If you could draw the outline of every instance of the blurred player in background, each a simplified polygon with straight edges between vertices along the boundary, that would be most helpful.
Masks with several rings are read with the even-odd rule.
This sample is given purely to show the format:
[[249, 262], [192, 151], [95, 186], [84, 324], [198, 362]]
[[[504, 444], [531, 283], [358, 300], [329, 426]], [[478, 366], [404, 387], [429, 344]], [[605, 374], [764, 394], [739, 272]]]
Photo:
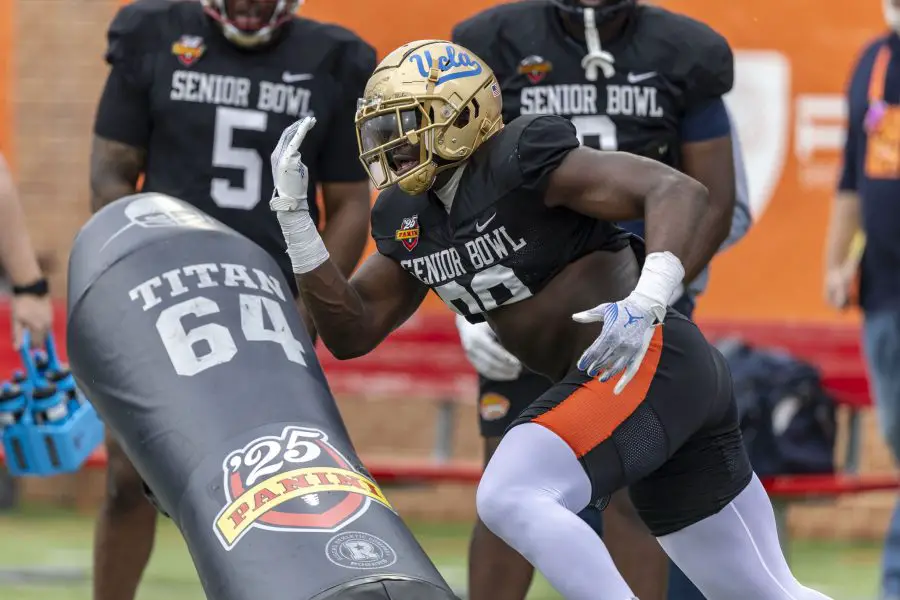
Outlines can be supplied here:
[[[848, 124], [841, 177], [833, 203], [826, 247], [824, 293], [826, 301], [836, 309], [845, 309], [850, 303], [854, 286], [858, 283], [858, 301], [864, 314], [863, 344], [880, 427], [895, 460], [900, 461], [900, 203], [900, 149], [897, 141], [900, 136], [900, 0], [883, 0], [884, 15], [891, 32], [880, 36], [864, 49], [851, 75], [847, 92]], [[900, 600], [900, 504], [898, 500], [885, 541], [880, 599]]]
[[0, 262], [12, 287], [11, 312], [12, 321], [11, 328], [13, 335], [12, 344], [17, 348], [22, 344], [24, 330], [30, 331], [33, 346], [42, 346], [52, 326], [53, 311], [49, 295], [48, 283], [42, 273], [29, 236], [22, 207], [17, 196], [11, 174], [2, 154], [0, 154]]
[[[140, 0], [121, 9], [109, 28], [106, 61], [112, 66], [97, 112], [91, 158], [92, 207], [95, 212], [112, 201], [135, 192], [140, 174], [144, 176], [142, 190], [168, 194], [189, 202], [253, 240], [273, 256], [293, 284], [291, 270], [280, 228], [266, 206], [273, 189], [272, 174], [265, 162], [286, 125], [312, 114], [324, 125], [303, 143], [309, 169], [309, 194], [313, 198], [320, 183], [327, 220], [321, 235], [340, 269], [348, 275], [359, 260], [365, 245], [370, 196], [366, 175], [358, 160], [353, 120], [356, 103], [375, 64], [375, 51], [349, 30], [293, 16], [300, 0], [205, 0], [201, 3]], [[132, 600], [153, 546], [156, 512], [144, 497], [142, 481], [115, 440], [108, 440], [109, 465], [107, 497], [98, 522], [95, 543], [94, 594], [95, 600]], [[318, 227], [323, 223], [314, 202], [311, 214]]]
[[[453, 31], [454, 41], [472, 50], [494, 70], [503, 91], [503, 115], [507, 123], [520, 115], [556, 114], [570, 118], [582, 144], [601, 150], [622, 150], [660, 161], [693, 176], [709, 188], [717, 243], [727, 245], [739, 239], [749, 227], [750, 219], [741, 153], [722, 96], [733, 87], [733, 57], [727, 41], [702, 23], [660, 8], [638, 5], [632, 0], [550, 0], [517, 2], [491, 8], [459, 24]], [[490, 459], [504, 432], [520, 412], [552, 385], [546, 378], [522, 369], [520, 363], [500, 346], [489, 326], [456, 319], [466, 353], [480, 375], [479, 422], [485, 441], [485, 461]], [[666, 596], [666, 558], [636, 516], [625, 491], [614, 495], [604, 519], [607, 544], [621, 571], [642, 600], [660, 600]], [[506, 546], [479, 522], [474, 529], [469, 564], [470, 600], [523, 600], [531, 583], [532, 570], [528, 562]], [[703, 599], [697, 589], [674, 567], [669, 597], [675, 600]], [[695, 297], [706, 285], [706, 270], [674, 302], [674, 307], [689, 317], [693, 313]], [[600, 533], [600, 513], [594, 506], [581, 514]], [[624, 228], [643, 236], [643, 222], [623, 223]]]

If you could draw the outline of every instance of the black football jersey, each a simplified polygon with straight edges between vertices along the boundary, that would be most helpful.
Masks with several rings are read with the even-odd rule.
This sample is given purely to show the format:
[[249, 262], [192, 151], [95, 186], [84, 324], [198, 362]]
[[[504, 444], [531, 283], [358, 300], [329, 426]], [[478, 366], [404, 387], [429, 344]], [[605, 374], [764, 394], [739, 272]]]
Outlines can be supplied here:
[[602, 47], [614, 56], [615, 75], [606, 79], [601, 72], [597, 81], [589, 81], [581, 64], [588, 48], [564, 30], [558, 9], [545, 0], [527, 0], [502, 5], [489, 9], [457, 25], [452, 39], [481, 57], [495, 72], [503, 93], [503, 110], [506, 123], [521, 115], [557, 114], [571, 119], [583, 144], [603, 150], [620, 150], [659, 160], [676, 168], [680, 167], [679, 123], [686, 112], [728, 92], [733, 84], [733, 55], [726, 40], [706, 25], [688, 17], [653, 6], [639, 5], [620, 36]]
[[380, 194], [372, 212], [372, 234], [379, 252], [395, 261], [440, 296], [449, 307], [472, 322], [483, 321], [483, 314], [502, 305], [517, 302], [533, 296], [568, 264], [589, 253], [598, 250], [618, 251], [631, 243], [632, 236], [614, 225], [559, 207], [549, 208], [544, 201], [550, 174], [579, 143], [572, 123], [557, 116], [527, 116], [516, 118], [478, 150], [441, 188], [417, 195], [408, 195], [394, 185]]
[[[98, 114], [96, 135], [148, 150], [143, 191], [162, 192], [188, 202], [252, 239], [273, 255], [288, 275], [291, 270], [279, 224], [266, 206], [274, 188], [269, 158], [285, 128], [302, 117], [313, 114], [318, 121], [301, 146], [304, 163], [309, 167], [309, 196], [314, 199], [318, 182], [366, 181], [367, 176], [359, 162], [354, 123], [355, 106], [375, 65], [375, 51], [353, 33], [337, 26], [295, 17], [284, 26], [273, 43], [258, 49], [243, 49], [227, 41], [216, 24], [205, 15], [199, 1], [138, 0], [121, 8], [109, 28], [107, 58], [118, 86], [128, 88], [119, 103], [127, 106], [119, 119]], [[318, 220], [316, 202], [310, 202], [314, 218]]]

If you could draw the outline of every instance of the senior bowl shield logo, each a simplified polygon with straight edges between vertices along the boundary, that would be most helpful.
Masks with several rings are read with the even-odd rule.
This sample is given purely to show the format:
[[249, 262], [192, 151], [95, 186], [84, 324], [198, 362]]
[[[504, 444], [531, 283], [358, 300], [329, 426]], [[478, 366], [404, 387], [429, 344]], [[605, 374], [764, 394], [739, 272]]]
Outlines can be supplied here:
[[[780, 52], [765, 50], [744, 50], [735, 52], [735, 84], [733, 90], [725, 96], [741, 145], [745, 160], [747, 181], [752, 182], [748, 187], [751, 211], [754, 219], [758, 219], [763, 213], [774, 194], [782, 177], [791, 143], [792, 98], [791, 93], [791, 64], [787, 57]], [[798, 157], [802, 165], [808, 161], [804, 154], [807, 136], [797, 134], [796, 141]], [[806, 119], [802, 105], [798, 107], [796, 119], [800, 122]], [[759, 111], [759, 106], [767, 106], [766, 111]]]
[[520, 75], [525, 75], [532, 84], [539, 84], [552, 70], [552, 63], [537, 55], [531, 55], [522, 60], [519, 65], [517, 70]]
[[418, 222], [418, 214], [411, 217], [404, 218], [400, 229], [396, 230], [395, 235], [395, 240], [400, 241], [405, 248], [411, 252], [417, 245], [419, 240], [420, 230]]
[[373, 479], [353, 466], [347, 458], [328, 442], [327, 434], [317, 429], [287, 425], [280, 434], [260, 437], [228, 455], [222, 463], [226, 503], [213, 522], [213, 529], [225, 550], [231, 550], [250, 529], [278, 531], [335, 533], [365, 514], [373, 502], [394, 510]]
[[197, 36], [183, 35], [180, 39], [173, 43], [172, 48], [172, 52], [182, 64], [189, 67], [203, 56], [206, 49], [202, 37]]

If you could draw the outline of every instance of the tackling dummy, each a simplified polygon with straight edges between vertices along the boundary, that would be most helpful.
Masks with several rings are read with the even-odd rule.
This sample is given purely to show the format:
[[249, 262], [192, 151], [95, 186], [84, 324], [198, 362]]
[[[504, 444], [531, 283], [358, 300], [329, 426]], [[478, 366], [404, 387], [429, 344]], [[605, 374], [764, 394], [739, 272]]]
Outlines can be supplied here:
[[216, 600], [253, 600], [272, 593], [293, 600], [451, 600], [455, 597], [357, 457], [287, 285], [273, 259], [253, 242], [181, 201], [150, 192], [124, 198], [99, 211], [78, 234], [70, 257], [68, 280], [68, 354], [74, 376], [145, 481], [157, 506], [177, 524], [187, 543], [207, 597]]

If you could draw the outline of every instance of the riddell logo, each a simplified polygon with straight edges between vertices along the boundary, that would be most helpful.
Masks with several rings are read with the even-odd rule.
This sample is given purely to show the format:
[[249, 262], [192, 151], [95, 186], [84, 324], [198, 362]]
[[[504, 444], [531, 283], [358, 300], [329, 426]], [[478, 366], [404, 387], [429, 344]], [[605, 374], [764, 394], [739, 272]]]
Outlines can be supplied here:
[[288, 426], [279, 434], [257, 438], [244, 447], [229, 454], [223, 462], [225, 498], [227, 502], [214, 521], [213, 529], [225, 549], [231, 550], [250, 529], [274, 531], [335, 532], [362, 516], [374, 501], [392, 510], [388, 501], [373, 480], [353, 467], [345, 456], [329, 443], [325, 433], [317, 429]]

